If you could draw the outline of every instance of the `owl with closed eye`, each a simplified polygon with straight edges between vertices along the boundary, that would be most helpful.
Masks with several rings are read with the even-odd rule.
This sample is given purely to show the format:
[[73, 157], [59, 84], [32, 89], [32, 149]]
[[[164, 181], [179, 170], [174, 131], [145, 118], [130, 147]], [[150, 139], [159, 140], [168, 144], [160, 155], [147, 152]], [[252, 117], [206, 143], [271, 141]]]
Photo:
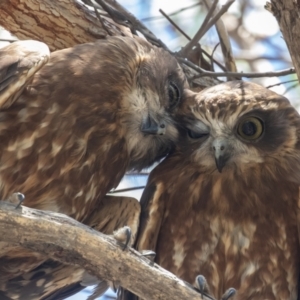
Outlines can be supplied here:
[[298, 296], [298, 283], [300, 267], [299, 230], [300, 137], [300, 118], [298, 113], [286, 98], [256, 84], [239, 81], [234, 81], [208, 88], [197, 94], [187, 90], [179, 110], [178, 121], [182, 126], [181, 139], [175, 151], [152, 171], [141, 201], [141, 224], [136, 245], [137, 250], [153, 250], [157, 254], [155, 262], [187, 282], [194, 284], [196, 278], [206, 279], [205, 291], [214, 299], [256, 300], [261, 299], [273, 300], [277, 299], [296, 300]]
[[[139, 223], [140, 205], [135, 199], [122, 197], [112, 197], [105, 194], [117, 186], [128, 170], [140, 170], [162, 159], [173, 149], [177, 141], [178, 133], [174, 119], [184, 88], [187, 84], [184, 73], [174, 57], [165, 51], [150, 44], [142, 38], [109, 37], [97, 41], [50, 53], [47, 45], [36, 41], [19, 41], [0, 49], [0, 200], [8, 199], [13, 192], [25, 193], [24, 205], [36, 209], [48, 210], [67, 215], [106, 234], [110, 234], [127, 225], [132, 232], [129, 244], [133, 243]], [[62, 299], [83, 288], [90, 276], [82, 267], [58, 265], [43, 254], [5, 243], [0, 239], [0, 299]], [[94, 277], [93, 284], [98, 282]]]

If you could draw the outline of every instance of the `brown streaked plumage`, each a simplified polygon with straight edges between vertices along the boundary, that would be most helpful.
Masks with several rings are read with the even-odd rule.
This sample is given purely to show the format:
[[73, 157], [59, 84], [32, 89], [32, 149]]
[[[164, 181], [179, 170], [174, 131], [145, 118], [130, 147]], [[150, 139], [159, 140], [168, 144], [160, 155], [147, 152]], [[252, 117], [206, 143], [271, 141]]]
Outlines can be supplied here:
[[[38, 299], [57, 300], [64, 299], [78, 292], [87, 286], [97, 285], [96, 291], [100, 292], [94, 296], [101, 295], [109, 287], [110, 283], [101, 280], [91, 275], [79, 266], [69, 265], [64, 265], [58, 262], [51, 260], [47, 260], [44, 256], [40, 255], [37, 259], [37, 268], [32, 268], [18, 276], [16, 276], [10, 280], [0, 283], [0, 299], [7, 297], [10, 299]], [[138, 229], [140, 213], [140, 206], [138, 201], [134, 198], [110, 196], [106, 196], [102, 201], [98, 203], [93, 212], [85, 222], [86, 225], [105, 234], [112, 234], [117, 228], [121, 228], [126, 225], [130, 227], [132, 232], [130, 245], [135, 240], [135, 236]], [[24, 255], [19, 249], [20, 258], [24, 261]], [[29, 259], [32, 259], [32, 252], [28, 252]], [[90, 299], [96, 299], [91, 294]], [[15, 261], [20, 263], [20, 260]], [[14, 255], [10, 255], [14, 258]]]
[[[0, 51], [5, 54], [0, 60], [1, 79], [0, 86], [4, 87], [0, 95], [0, 199], [6, 199], [14, 192], [20, 192], [26, 195], [24, 205], [35, 208], [63, 213], [90, 225], [91, 216], [97, 208], [101, 207], [100, 216], [112, 210], [114, 201], [106, 201], [106, 193], [111, 189], [116, 187], [127, 170], [144, 168], [165, 156], [173, 147], [177, 139], [178, 133], [173, 120], [185, 83], [184, 75], [175, 59], [162, 49], [156, 48], [141, 38], [111, 37], [94, 43], [85, 44], [52, 53], [49, 62], [31, 78], [25, 76], [25, 83], [19, 84], [18, 81], [24, 73], [15, 62], [34, 57], [34, 65], [41, 66], [46, 59], [43, 52], [39, 60], [38, 51], [19, 51], [26, 42], [17, 42]], [[44, 262], [46, 258], [39, 254], [15, 247], [12, 248], [0, 241], [0, 298], [7, 294], [12, 299], [18, 299], [19, 295], [15, 295], [17, 279], [28, 278], [30, 272]], [[119, 202], [109, 222], [110, 226], [106, 228], [107, 223], [97, 218], [98, 230], [111, 234], [118, 228], [131, 223], [134, 237], [138, 221], [139, 206], [130, 200]], [[32, 64], [26, 63], [25, 70], [31, 76], [37, 69], [31, 69]], [[42, 296], [25, 295], [25, 289], [19, 292], [27, 299], [38, 299]], [[13, 69], [15, 86], [5, 80], [11, 76], [11, 69]], [[132, 209], [131, 215], [122, 213], [127, 206]], [[10, 284], [9, 280], [13, 281], [14, 290], [9, 290]], [[19, 86], [25, 90], [18, 91]]]
[[277, 299], [296, 300], [298, 292], [299, 263], [300, 257], [298, 227], [299, 221], [300, 143], [300, 116], [286, 98], [253, 83], [234, 81], [209, 88], [198, 94], [187, 92], [187, 96], [180, 107], [179, 118], [186, 128], [182, 130], [182, 140], [175, 151], [152, 171], [141, 201], [141, 226], [138, 234], [137, 245], [138, 250], [150, 249], [157, 253], [155, 262], [183, 279], [193, 284], [197, 275], [201, 274], [205, 276], [212, 296], [218, 300], [228, 288], [233, 287], [238, 291], [232, 299], [238, 300]]
[[30, 81], [34, 75], [42, 66], [46, 64], [50, 56], [50, 52], [48, 47], [46, 44], [32, 40], [26, 40], [28, 41], [16, 42], [0, 49], [0, 108], [8, 108], [20, 95], [26, 86]]

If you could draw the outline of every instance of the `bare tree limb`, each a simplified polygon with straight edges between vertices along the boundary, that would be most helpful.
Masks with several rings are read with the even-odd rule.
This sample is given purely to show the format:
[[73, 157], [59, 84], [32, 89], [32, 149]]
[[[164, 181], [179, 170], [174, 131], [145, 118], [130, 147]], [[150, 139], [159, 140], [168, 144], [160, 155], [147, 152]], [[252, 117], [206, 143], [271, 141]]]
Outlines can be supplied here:
[[[213, 72], [214, 70], [214, 64], [213, 66], [214, 61], [213, 57], [216, 50], [220, 44], [221, 43], [217, 43], [213, 49], [211, 57], [211, 64]], [[224, 70], [223, 68], [223, 71], [226, 71], [226, 69]]]
[[121, 189], [118, 189], [110, 191], [108, 194], [122, 193], [125, 192], [136, 190], [140, 190], [145, 188], [147, 186], [143, 185], [145, 186], [138, 186]]
[[[229, 37], [225, 26], [221, 18], [215, 24], [216, 28], [219, 38], [223, 55], [225, 63], [225, 65], [228, 71], [233, 72], [237, 72], [237, 70], [235, 62], [233, 57], [231, 45]], [[209, 10], [211, 5], [210, 5], [208, 0], [204, 0], [204, 2]], [[235, 0], [230, 0], [228, 2], [229, 7]], [[219, 10], [217, 6], [215, 12]], [[230, 79], [234, 79], [232, 78], [227, 78]]]
[[7, 42], [11, 43], [17, 41], [17, 39], [14, 39], [10, 38], [12, 39], [0, 38], [0, 42]]
[[[161, 9], [159, 9], [159, 11], [174, 27], [176, 29], [185, 37], [190, 41], [191, 39], [169, 16]], [[222, 70], [226, 71], [226, 68], [222, 65], [216, 60], [213, 57], [213, 56], [208, 53], [203, 49], [201, 48], [202, 53], [206, 55], [209, 59], [218, 65]]]
[[131, 291], [137, 295], [145, 299], [171, 299], [175, 300], [190, 299], [201, 299], [200, 295], [186, 283], [179, 279], [174, 275], [155, 264], [153, 266], [149, 260], [133, 249], [123, 251], [116, 241], [112, 238], [96, 231], [72, 219], [61, 214], [32, 209], [22, 206], [18, 210], [11, 203], [0, 201], [0, 229], [1, 241], [11, 243], [35, 251], [42, 253], [50, 257], [63, 263], [69, 264], [78, 265], [84, 268], [92, 274], [100, 278], [120, 283], [123, 287]]
[[159, 39], [141, 22], [132, 14], [122, 6], [118, 2], [114, 0], [94, 0], [99, 4], [103, 7], [103, 8], [112, 18], [116, 23], [126, 26], [131, 29], [131, 31], [134, 35], [138, 31], [143, 34], [146, 39], [153, 44], [161, 47], [170, 52], [171, 52], [165, 44]]
[[288, 83], [297, 82], [298, 85], [299, 83], [297, 79], [293, 80], [290, 80], [282, 82], [281, 82], [267, 86], [265, 87], [269, 89], [270, 88], [282, 85]]
[[217, 6], [218, 0], [214, 0], [212, 5], [209, 10], [204, 20], [199, 29], [195, 35], [189, 43], [181, 50], [182, 56], [186, 56], [199, 41], [210, 27], [208, 26], [209, 22], [209, 21], [215, 10]]
[[[214, 1], [208, 12], [208, 13], [202, 25], [196, 34], [193, 38], [182, 50], [182, 54], [187, 54], [198, 42], [203, 36], [212, 26], [216, 24], [216, 23], [221, 17], [229, 8], [235, 0], [229, 0], [222, 6], [218, 12], [214, 14], [217, 4], [217, 0], [214, 0]], [[209, 17], [213, 16], [211, 19]]]
[[[61, 1], [53, 0], [31, 0], [27, 1], [17, 0], [2, 0], [0, 3], [0, 25], [20, 39], [34, 39], [45, 42], [52, 51], [65, 48], [71, 47], [77, 44], [89, 42], [106, 37], [108, 32], [102, 26], [92, 9], [90, 9], [78, 0], [65, 0]], [[130, 30], [123, 26], [117, 24], [106, 17], [103, 21], [113, 35], [131, 35]]]
[[91, 0], [86, 0], [85, 2], [89, 5], [93, 7], [96, 15], [101, 24], [102, 28], [106, 30], [108, 34], [108, 35], [112, 35], [112, 33], [108, 30], [110, 29], [106, 27], [104, 21], [100, 15], [99, 11], [98, 13], [98, 8], [95, 3]]
[[281, 1], [283, 0], [271, 0], [271, 2], [267, 2], [265, 8], [273, 14], [277, 20], [285, 41], [289, 50], [292, 60], [294, 66], [298, 76], [298, 81], [300, 77], [300, 57], [299, 53], [300, 43], [300, 17], [299, 19], [300, 11], [300, 6], [299, 1], [289, 0]]
[[[169, 17], [172, 16], [176, 15], [184, 11], [194, 8], [194, 7], [202, 5], [202, 4], [199, 0], [199, 2], [186, 7], [184, 7], [180, 9], [168, 14]], [[152, 17], [149, 17], [141, 19], [142, 22], [149, 21], [158, 20], [156, 19], [161, 19], [164, 17], [160, 16], [156, 16]]]
[[191, 39], [176, 23], [171, 19], [169, 15], [168, 15], [161, 9], [159, 9], [159, 11], [163, 16], [164, 17], [169, 21], [169, 23], [173, 25], [174, 27], [175, 28], [185, 37], [190, 41]]
[[279, 71], [261, 72], [244, 72], [246, 73], [240, 72], [213, 72], [205, 70], [199, 67], [186, 59], [177, 57], [178, 61], [188, 66], [198, 72], [200, 73], [196, 75], [194, 75], [194, 77], [189, 79], [191, 80], [202, 77], [208, 76], [213, 78], [220, 77], [226, 77], [231, 76], [229, 77], [244, 78], [242, 77], [249, 78], [273, 77], [286, 76], [292, 74], [296, 72], [294, 68], [291, 68]]

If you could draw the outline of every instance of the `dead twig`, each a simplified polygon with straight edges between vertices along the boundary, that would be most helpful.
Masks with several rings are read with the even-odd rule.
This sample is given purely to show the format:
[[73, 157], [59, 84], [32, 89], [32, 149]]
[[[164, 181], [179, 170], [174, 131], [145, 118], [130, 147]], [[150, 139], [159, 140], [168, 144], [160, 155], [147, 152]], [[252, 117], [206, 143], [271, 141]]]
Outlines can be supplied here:
[[[220, 18], [229, 8], [235, 0], [229, 0], [227, 3], [222, 6], [218, 13], [216, 13], [214, 17], [209, 21], [203, 29], [202, 30], [202, 25], [201, 27], [193, 38], [190, 43], [189, 43], [183, 48], [182, 53], [188, 53], [193, 47], [202, 37]], [[211, 16], [214, 12], [216, 8], [217, 3], [217, 0], [214, 0], [214, 1], [209, 11], [207, 16]], [[203, 23], [205, 23], [206, 17]]]
[[[202, 5], [202, 4], [199, 0], [199, 2], [186, 7], [182, 8], [178, 10], [168, 14], [169, 17], [172, 16], [176, 15], [182, 12], [193, 8], [197, 6]], [[150, 17], [141, 19], [141, 21], [150, 21], [164, 18], [160, 16], [153, 16], [155, 17]]]
[[269, 88], [268, 89], [270, 88], [282, 85], [288, 83], [294, 82], [298, 82], [297, 85], [299, 84], [298, 80], [296, 79], [292, 80], [290, 80], [282, 82], [280, 82], [276, 84], [270, 85], [265, 88]]
[[[237, 70], [234, 58], [233, 57], [231, 45], [229, 37], [225, 26], [221, 18], [219, 18], [215, 25], [218, 34], [225, 63], [225, 65], [228, 71], [232, 72], [236, 72]], [[232, 4], [235, 0], [229, 0], [225, 5], [226, 8], [228, 4], [228, 8], [225, 10], [227, 11], [228, 9]], [[203, 0], [208, 10], [209, 9], [210, 11], [210, 5], [208, 0]], [[219, 12], [221, 12], [221, 10], [225, 7], [221, 8]], [[215, 11], [219, 10], [218, 9], [217, 7]], [[234, 79], [232, 78], [227, 78], [230, 79]], [[224, 14], [223, 12], [222, 15]]]
[[115, 0], [95, 0], [110, 16], [116, 23], [120, 24], [129, 28], [133, 34], [137, 34], [137, 30], [138, 31], [143, 34], [146, 39], [155, 45], [163, 48], [169, 52], [172, 53], [164, 43], [159, 39], [141, 22], [132, 14], [128, 11]]
[[209, 20], [213, 14], [217, 6], [218, 0], [214, 0], [214, 1], [205, 18], [199, 29], [195, 35], [189, 43], [181, 50], [182, 56], [187, 56], [188, 54], [191, 50], [199, 41], [207, 31], [209, 29], [208, 24], [209, 24]]
[[244, 78], [252, 78], [271, 77], [277, 77], [284, 76], [296, 73], [295, 69], [291, 68], [279, 71], [261, 72], [244, 72], [246, 73], [240, 72], [216, 72], [206, 71], [206, 70], [199, 67], [186, 59], [178, 57], [177, 56], [178, 61], [185, 65], [200, 73], [189, 79], [192, 80], [206, 76], [214, 78], [219, 77], [226, 77], [231, 76], [229, 77]]
[[[161, 9], [159, 9], [159, 12], [169, 21], [171, 25], [173, 25], [175, 29], [176, 29], [185, 37], [190, 41], [191, 39], [176, 23]], [[226, 69], [223, 65], [213, 58], [213, 56], [211, 55], [201, 47], [201, 52], [205, 55], [212, 61], [216, 64], [224, 71], [226, 71]]]
[[[214, 71], [213, 63], [214, 61], [213, 56], [217, 48], [220, 44], [221, 43], [217, 43], [213, 49], [211, 56], [211, 62], [212, 70]], [[224, 72], [224, 69], [223, 70]], [[226, 72], [226, 69], [225, 70]]]
[[18, 40], [16, 39], [6, 39], [2, 38], [1, 37], [0, 42], [8, 42], [12, 43]]
[[95, 4], [92, 0], [85, 0], [85, 4], [86, 3], [94, 8], [95, 13], [103, 28], [108, 34], [109, 35], [111, 36], [112, 34], [108, 27], [105, 24], [103, 20], [98, 11], [98, 9]]
[[138, 186], [134, 187], [126, 188], [123, 189], [113, 190], [108, 193], [108, 194], [112, 194], [126, 192], [136, 190], [140, 190], [145, 188], [145, 186]]

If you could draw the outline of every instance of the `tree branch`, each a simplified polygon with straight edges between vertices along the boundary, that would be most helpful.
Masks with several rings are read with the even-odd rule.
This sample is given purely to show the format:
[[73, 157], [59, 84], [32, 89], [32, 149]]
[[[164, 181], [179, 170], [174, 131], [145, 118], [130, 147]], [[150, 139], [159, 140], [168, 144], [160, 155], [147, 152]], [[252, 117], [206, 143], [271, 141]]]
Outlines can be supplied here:
[[64, 215], [55, 213], [32, 209], [22, 206], [18, 210], [11, 203], [0, 201], [0, 229], [1, 241], [19, 245], [28, 249], [42, 253], [60, 262], [80, 266], [99, 278], [120, 283], [121, 286], [129, 290], [144, 299], [171, 299], [175, 300], [190, 299], [202, 299], [200, 295], [186, 283], [179, 279], [174, 275], [155, 264], [153, 266], [150, 261], [133, 249], [122, 251], [120, 245], [111, 237], [100, 233]]
[[273, 77], [285, 76], [296, 73], [295, 72], [295, 68], [291, 68], [279, 71], [261, 72], [244, 72], [246, 73], [240, 72], [213, 72], [205, 70], [199, 67], [186, 59], [178, 57], [177, 56], [178, 61], [183, 64], [184, 64], [198, 72], [200, 73], [196, 75], [194, 75], [194, 77], [189, 79], [189, 80], [193, 80], [197, 78], [204, 77], [208, 76], [213, 78], [220, 77], [226, 77], [231, 76], [229, 77], [244, 78], [242, 77], [249, 78]]
[[276, 18], [290, 53], [292, 60], [294, 66], [298, 76], [298, 81], [300, 77], [300, 58], [299, 54], [300, 42], [300, 21], [299, 17], [300, 11], [300, 6], [299, 1], [289, 0], [271, 0], [271, 3], [267, 1], [265, 8], [271, 12]]
[[[14, 0], [2, 0], [0, 3], [0, 25], [15, 35], [20, 39], [34, 39], [42, 41], [46, 43], [52, 51], [65, 48], [71, 47], [75, 45], [92, 41], [103, 38], [107, 35], [107, 31], [102, 26], [94, 12], [78, 0], [65, 0], [61, 1], [47, 0], [32, 0], [28, 1]], [[130, 31], [125, 26], [118, 25], [108, 18], [104, 19], [105, 24], [114, 35], [120, 35], [122, 34], [131, 35]]]
[[[223, 55], [226, 67], [228, 71], [233, 72], [237, 72], [237, 69], [233, 55], [229, 36], [225, 26], [221, 18], [219, 18], [215, 24], [216, 28], [219, 38]], [[210, 6], [210, 5], [208, 0], [204, 0], [205, 5], [209, 10]], [[228, 6], [232, 5], [235, 0], [229, 0], [231, 1], [227, 1]], [[217, 10], [218, 12], [218, 5], [214, 13], [215, 14]], [[235, 78], [229, 78], [228, 79], [232, 80]], [[220, 11], [225, 8], [223, 6]], [[228, 9], [227, 7], [226, 10]]]
[[195, 35], [191, 40], [190, 42], [185, 45], [181, 51], [182, 55], [183, 56], [187, 56], [187, 55], [191, 50], [199, 41], [208, 30], [210, 27], [208, 27], [208, 24], [210, 19], [213, 14], [213, 13], [217, 6], [218, 0], [214, 0], [212, 5], [207, 14], [203, 22]]

